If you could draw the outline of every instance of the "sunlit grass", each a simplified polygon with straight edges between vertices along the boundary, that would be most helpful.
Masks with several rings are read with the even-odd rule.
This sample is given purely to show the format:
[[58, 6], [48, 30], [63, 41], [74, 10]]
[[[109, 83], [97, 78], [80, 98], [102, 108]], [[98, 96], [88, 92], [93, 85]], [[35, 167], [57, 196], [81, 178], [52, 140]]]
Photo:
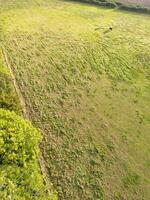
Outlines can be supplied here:
[[[110, 9], [104, 9], [94, 6], [64, 2], [43, 0], [45, 1], [27, 1], [21, 5], [15, 2], [5, 6], [0, 14], [2, 35], [2, 44], [5, 48], [22, 94], [24, 97], [27, 105], [27, 109], [34, 124], [42, 130], [44, 135], [44, 139], [41, 148], [44, 157], [46, 161], [49, 174], [58, 192], [61, 199], [90, 199], [94, 200], [103, 199], [122, 199], [135, 200], [142, 199], [147, 200], [148, 195], [148, 158], [149, 148], [148, 144], [149, 138], [149, 102], [150, 98], [149, 91], [150, 87], [149, 82], [149, 75], [150, 55], [149, 51], [150, 45], [150, 27], [149, 16], [143, 15], [131, 14]], [[112, 31], [108, 28], [112, 27]]]

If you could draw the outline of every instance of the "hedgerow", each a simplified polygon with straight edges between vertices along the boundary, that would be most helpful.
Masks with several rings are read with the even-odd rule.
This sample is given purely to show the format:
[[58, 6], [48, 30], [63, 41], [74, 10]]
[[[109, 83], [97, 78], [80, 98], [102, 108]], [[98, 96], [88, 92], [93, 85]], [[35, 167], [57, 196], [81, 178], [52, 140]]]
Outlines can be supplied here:
[[39, 131], [34, 128], [31, 124], [20, 117], [13, 112], [2, 109], [0, 109], [0, 199], [6, 200], [10, 199], [15, 200], [28, 200], [33, 199], [44, 200], [48, 199], [49, 200], [56, 199], [56, 194], [49, 194], [45, 185], [44, 184], [43, 180], [37, 160], [38, 160], [39, 149], [38, 145], [41, 140], [41, 135]]

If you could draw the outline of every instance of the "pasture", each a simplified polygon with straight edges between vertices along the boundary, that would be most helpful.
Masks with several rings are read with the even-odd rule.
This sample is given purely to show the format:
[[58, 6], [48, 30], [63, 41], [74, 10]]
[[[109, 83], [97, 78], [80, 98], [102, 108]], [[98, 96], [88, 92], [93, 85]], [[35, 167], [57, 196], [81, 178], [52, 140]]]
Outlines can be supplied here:
[[58, 192], [59, 198], [65, 200], [147, 200], [150, 194], [149, 189], [150, 180], [149, 171], [150, 163], [149, 156], [150, 148], [149, 144], [150, 140], [150, 111], [149, 107], [150, 97], [150, 19], [149, 15], [131, 13], [77, 3], [53, 0], [0, 0], [0, 42], [7, 55], [21, 93], [25, 101], [26, 109], [31, 120], [36, 127], [41, 129], [44, 138], [40, 146], [41, 152], [46, 164], [47, 175]]

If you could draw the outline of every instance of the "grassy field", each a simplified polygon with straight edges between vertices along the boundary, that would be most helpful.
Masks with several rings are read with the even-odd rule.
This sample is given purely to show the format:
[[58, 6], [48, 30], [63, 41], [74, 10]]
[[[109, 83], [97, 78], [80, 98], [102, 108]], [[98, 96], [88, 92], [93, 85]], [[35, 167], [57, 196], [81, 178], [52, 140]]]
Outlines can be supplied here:
[[25, 100], [27, 111], [34, 125], [42, 130], [44, 138], [40, 147], [46, 163], [48, 174], [59, 194], [59, 199], [70, 200], [148, 200], [150, 194], [149, 190], [150, 180], [149, 172], [150, 168], [149, 154], [150, 150], [149, 142], [150, 118], [149, 106], [150, 98], [150, 73], [149, 69], [150, 63], [150, 16], [134, 14], [77, 3], [52, 0], [0, 0], [0, 35], [1, 44], [6, 52], [21, 92]]

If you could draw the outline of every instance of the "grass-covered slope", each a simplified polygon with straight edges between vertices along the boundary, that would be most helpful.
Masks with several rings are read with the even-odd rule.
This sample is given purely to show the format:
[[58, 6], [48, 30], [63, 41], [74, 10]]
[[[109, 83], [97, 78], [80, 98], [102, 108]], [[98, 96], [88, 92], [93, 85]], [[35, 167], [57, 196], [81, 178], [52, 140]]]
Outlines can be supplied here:
[[[22, 115], [23, 111], [20, 100], [14, 85], [14, 79], [9, 68], [9, 62], [2, 43], [3, 33], [2, 29], [0, 29], [0, 199], [2, 200], [6, 200], [10, 199], [15, 200], [31, 200], [35, 199], [40, 200], [57, 200], [57, 195], [53, 188], [50, 181], [46, 182], [41, 171], [39, 164], [39, 144], [42, 138], [41, 133], [37, 130], [28, 122], [24, 120]], [[0, 28], [2, 24], [0, 21]]]
[[21, 1], [0, 0], [1, 4], [0, 21], [3, 35], [2, 43], [5, 48], [18, 83], [27, 106], [32, 122], [44, 132], [44, 139], [41, 147], [50, 177], [59, 194], [59, 199], [70, 200], [92, 199], [121, 200], [147, 200], [149, 196], [149, 172], [149, 141], [150, 117], [149, 113], [150, 91], [149, 73], [150, 57], [150, 20], [149, 16], [124, 13], [111, 9], [104, 9], [92, 6], [58, 1], [43, 0]]

